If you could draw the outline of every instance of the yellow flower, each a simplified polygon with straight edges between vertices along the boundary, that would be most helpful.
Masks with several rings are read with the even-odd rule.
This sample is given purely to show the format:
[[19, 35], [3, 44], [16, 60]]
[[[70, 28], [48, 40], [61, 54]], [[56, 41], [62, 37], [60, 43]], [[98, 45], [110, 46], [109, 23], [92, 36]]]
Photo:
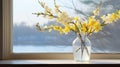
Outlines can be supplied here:
[[96, 22], [95, 26], [94, 24], [95, 28], [94, 26], [95, 30], [94, 32], [96, 33], [100, 31], [101, 29], [102, 31], [102, 27], [100, 23], [101, 22]]
[[71, 25], [70, 28], [74, 31], [76, 31], [77, 30], [75, 26], [76, 25]]
[[58, 22], [64, 25], [67, 25], [69, 23], [67, 22], [72, 22], [73, 18], [68, 16], [69, 15], [65, 12], [63, 12], [58, 16], [57, 21]]
[[54, 6], [58, 9], [61, 7], [58, 5]]
[[79, 18], [81, 17], [78, 16], [74, 17], [75, 22], [76, 21], [79, 21], [81, 19]]
[[82, 25], [81, 31], [84, 33], [87, 33], [88, 29], [87, 30], [88, 25], [87, 22], [84, 22]]
[[84, 33], [88, 32], [86, 31], [88, 30], [84, 27], [80, 29], [82, 30], [81, 31]]
[[80, 28], [81, 28], [82, 23], [78, 21], [76, 21], [75, 23], [79, 29]]
[[69, 33], [71, 29], [70, 30], [70, 25], [66, 25], [64, 29], [63, 30], [64, 33], [67, 34]]
[[40, 4], [44, 9], [45, 6], [45, 2], [40, 2]]
[[88, 22], [88, 26], [90, 27], [94, 26], [95, 23], [97, 22], [99, 22], [92, 17], [89, 17]]
[[120, 17], [120, 10], [118, 10], [117, 12], [118, 14], [119, 19]]
[[59, 22], [63, 24], [64, 25], [68, 24], [67, 23], [67, 20], [70, 20], [68, 18], [68, 14], [66, 12], [62, 12], [64, 13], [61, 13], [57, 19], [57, 22]]
[[120, 15], [120, 10], [117, 11], [118, 15]]
[[85, 27], [89, 26], [88, 25], [88, 23], [87, 22], [83, 22], [82, 26]]
[[106, 17], [105, 15], [101, 17], [101, 18], [105, 24], [109, 24], [113, 22], [112, 15], [110, 14], [109, 13]]
[[114, 13], [112, 13], [112, 20], [115, 21], [119, 19], [118, 15]]
[[53, 31], [51, 30], [53, 29], [49, 29], [49, 32]]
[[52, 9], [47, 6], [45, 6], [45, 13], [51, 13]]
[[83, 33], [87, 33], [87, 29], [84, 27], [82, 27], [81, 30]]
[[93, 12], [94, 16], [99, 15], [99, 8], [96, 8]]
[[88, 29], [88, 33], [96, 32], [96, 33], [102, 29], [102, 27], [99, 21], [100, 20], [97, 20], [93, 18], [89, 18]]
[[81, 27], [82, 22], [81, 24], [81, 18], [79, 16], [75, 16], [77, 17], [73, 17], [75, 18], [73, 19], [75, 23], [78, 27], [78, 28], [82, 28]]
[[102, 19], [105, 23], [105, 24], [109, 24], [113, 22], [118, 20], [119, 18], [119, 16], [117, 14], [113, 13], [112, 14], [108, 14], [106, 17], [105, 15], [101, 17]]
[[63, 32], [62, 28], [59, 26], [53, 26], [54, 30], [56, 30], [60, 32], [61, 35]]
[[103, 22], [106, 22], [106, 16], [104, 14], [101, 18]]

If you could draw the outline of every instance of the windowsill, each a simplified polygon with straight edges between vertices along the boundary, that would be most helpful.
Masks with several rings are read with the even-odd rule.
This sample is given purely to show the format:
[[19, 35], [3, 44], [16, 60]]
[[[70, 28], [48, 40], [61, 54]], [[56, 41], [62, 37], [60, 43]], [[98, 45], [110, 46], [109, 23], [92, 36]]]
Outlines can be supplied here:
[[89, 62], [81, 62], [83, 63], [79, 62], [76, 62], [72, 60], [2, 60], [1, 59], [0, 64], [120, 64], [120, 60], [116, 59], [101, 59], [97, 60], [92, 60]]

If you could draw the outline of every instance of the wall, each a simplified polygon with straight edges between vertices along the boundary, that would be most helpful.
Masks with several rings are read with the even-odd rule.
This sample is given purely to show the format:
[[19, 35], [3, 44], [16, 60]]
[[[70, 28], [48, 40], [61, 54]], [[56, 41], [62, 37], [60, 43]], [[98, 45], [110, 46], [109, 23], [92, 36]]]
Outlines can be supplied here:
[[2, 58], [2, 38], [3, 40], [2, 35], [3, 35], [2, 32], [2, 0], [0, 0], [0, 61]]

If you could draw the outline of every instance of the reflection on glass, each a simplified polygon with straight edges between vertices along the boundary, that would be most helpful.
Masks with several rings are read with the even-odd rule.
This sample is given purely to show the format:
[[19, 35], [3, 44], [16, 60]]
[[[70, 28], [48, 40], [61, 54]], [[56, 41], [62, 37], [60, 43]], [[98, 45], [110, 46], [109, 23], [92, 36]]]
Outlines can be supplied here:
[[[41, 25], [41, 26], [55, 24], [55, 20], [51, 21], [50, 21], [47, 19], [41, 17], [39, 18], [31, 14], [38, 11], [43, 11], [38, 2], [38, 0], [13, 0], [13, 52], [16, 53], [53, 53], [65, 53], [72, 52], [72, 43], [76, 36], [72, 31], [69, 35], [60, 35], [58, 32], [54, 31], [48, 34], [48, 31], [44, 32], [38, 32], [35, 27], [35, 25], [38, 21]], [[61, 9], [64, 10], [68, 11], [71, 16], [79, 15], [80, 16], [83, 18], [85, 18], [90, 15], [91, 15], [97, 4], [101, 1], [103, 2], [100, 15], [110, 13], [117, 10], [118, 9], [120, 9], [120, 0], [115, 0], [117, 1], [111, 0], [72, 0], [56, 0], [59, 5], [62, 6]], [[92, 52], [95, 53], [119, 53], [120, 51], [119, 46], [120, 48], [120, 35], [119, 37], [120, 29], [120, 24], [118, 20], [117, 23], [115, 23], [110, 26], [105, 27], [104, 30], [97, 34], [94, 34], [90, 39], [92, 42]], [[44, 0], [50, 7], [51, 7], [55, 6], [52, 4], [54, 0]], [[75, 6], [77, 10], [74, 9], [73, 2]], [[44, 1], [43, 0], [39, 0], [42, 1]]]

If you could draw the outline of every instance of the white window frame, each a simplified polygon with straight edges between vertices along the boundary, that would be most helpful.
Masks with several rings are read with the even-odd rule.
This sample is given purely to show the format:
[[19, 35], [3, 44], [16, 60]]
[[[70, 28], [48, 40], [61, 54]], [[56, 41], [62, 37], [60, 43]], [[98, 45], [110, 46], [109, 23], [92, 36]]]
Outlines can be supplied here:
[[[12, 34], [13, 20], [13, 12], [12, 14], [13, 10], [13, 0], [2, 0], [3, 2], [3, 52], [2, 56], [3, 54], [3, 59], [7, 60], [10, 59], [73, 59], [73, 54], [71, 53], [12, 53]], [[120, 59], [120, 55], [119, 53], [115, 53], [111, 54], [110, 52], [110, 54], [106, 53], [97, 53], [99, 54], [95, 53], [92, 53], [91, 58], [92, 59]]]

